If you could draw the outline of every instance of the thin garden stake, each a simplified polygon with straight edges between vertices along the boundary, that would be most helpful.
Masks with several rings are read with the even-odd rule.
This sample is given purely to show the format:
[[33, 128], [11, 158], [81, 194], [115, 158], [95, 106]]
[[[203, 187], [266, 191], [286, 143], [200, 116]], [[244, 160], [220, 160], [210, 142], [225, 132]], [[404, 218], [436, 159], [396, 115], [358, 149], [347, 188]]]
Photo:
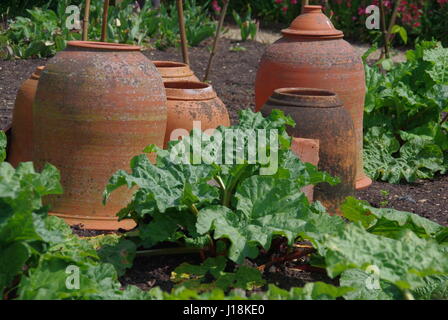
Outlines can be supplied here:
[[305, 6], [309, 5], [309, 0], [302, 0], [302, 7], [301, 11], [303, 14], [304, 8]]
[[188, 49], [188, 43], [186, 35], [185, 24], [184, 18], [183, 1], [181, 0], [177, 0], [177, 8], [178, 14], [179, 26], [181, 38], [181, 43], [183, 59], [184, 63], [188, 64], [189, 65], [190, 64], [189, 60]]
[[91, 0], [86, 0], [85, 5], [85, 10], [83, 22], [83, 28], [82, 39], [83, 41], [87, 41], [88, 39], [88, 32], [89, 22], [90, 8]]
[[108, 16], [109, 4], [109, 0], [104, 0], [103, 18], [102, 25], [101, 42], [105, 42], [107, 38], [107, 30]]
[[203, 80], [205, 83], [208, 79], [211, 68], [212, 63], [214, 56], [215, 56], [219, 38], [226, 14], [230, 0], [223, 0], [224, 2], [224, 6], [221, 12], [220, 17], [215, 36], [214, 40], [213, 45], [209, 59], [205, 75]]
[[385, 18], [386, 18], [385, 14], [384, 5], [384, 1], [382, 0], [380, 0], [380, 7], [381, 27], [384, 39], [384, 54], [387, 60], [389, 57], [390, 59], [389, 48], [388, 33], [386, 27], [386, 23]]
[[399, 12], [399, 8], [401, 3], [401, 0], [397, 0], [393, 11], [389, 25], [387, 39], [389, 42], [390, 43], [392, 36], [392, 32], [393, 26], [394, 26]]

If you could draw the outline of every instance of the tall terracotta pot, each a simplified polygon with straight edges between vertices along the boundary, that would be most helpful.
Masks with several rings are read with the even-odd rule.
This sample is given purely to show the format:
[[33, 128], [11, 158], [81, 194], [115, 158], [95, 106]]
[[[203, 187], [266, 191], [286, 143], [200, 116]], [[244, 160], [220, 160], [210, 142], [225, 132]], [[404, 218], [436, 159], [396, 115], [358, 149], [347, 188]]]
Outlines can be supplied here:
[[52, 213], [63, 218], [71, 224], [83, 223], [86, 229], [112, 230], [119, 228], [131, 228], [135, 224], [131, 221], [117, 222], [116, 213], [130, 202], [132, 193], [123, 189], [113, 194], [105, 207], [102, 203], [102, 195], [110, 177], [118, 170], [128, 168], [132, 157], [141, 153], [146, 145], [155, 144], [162, 148], [167, 119], [166, 98], [163, 82], [153, 63], [140, 52], [140, 47], [107, 43], [74, 41], [68, 43], [67, 48], [50, 60], [40, 79], [36, 95], [33, 118], [34, 125], [34, 146], [33, 159], [40, 168], [47, 162], [56, 166], [61, 171], [61, 182], [64, 189], [64, 195], [47, 197], [45, 202], [50, 205]]
[[319, 88], [336, 92], [353, 118], [356, 134], [357, 170], [357, 189], [367, 188], [373, 182], [365, 174], [363, 168], [363, 117], [365, 93], [365, 76], [362, 61], [350, 44], [343, 40], [343, 32], [335, 29], [332, 23], [322, 12], [322, 6], [304, 6], [304, 13], [297, 17], [288, 29], [282, 30], [283, 38], [268, 47], [261, 60], [256, 79], [255, 91], [256, 97], [256, 108], [258, 112], [276, 88], [299, 87]]
[[[201, 130], [214, 129], [221, 125], [226, 126], [230, 126], [230, 120], [228, 112], [224, 104], [218, 97], [212, 86], [206, 83], [185, 81], [180, 81], [176, 82], [165, 82], [165, 86], [167, 98], [168, 115], [167, 128], [165, 138], [165, 147], [169, 141], [174, 130], [179, 129], [184, 129], [189, 132], [193, 129], [193, 121], [200, 121]], [[172, 138], [177, 140], [177, 136]]]
[[30, 78], [24, 81], [18, 91], [13, 112], [11, 132], [11, 137], [7, 161], [15, 167], [21, 162], [25, 162], [32, 161], [32, 145], [33, 141], [32, 137], [33, 123], [32, 125], [33, 109], [33, 105], [40, 76], [45, 67], [40, 65], [30, 77]]
[[182, 81], [193, 81], [198, 82], [199, 80], [194, 74], [193, 72], [187, 64], [178, 62], [168, 61], [153, 61], [153, 62], [162, 76], [164, 82], [171, 81], [169, 82]]
[[339, 214], [339, 207], [346, 197], [354, 195], [356, 168], [356, 150], [354, 125], [349, 113], [345, 110], [341, 101], [335, 93], [318, 89], [294, 88], [276, 89], [261, 110], [264, 115], [270, 114], [273, 109], [280, 109], [293, 118], [297, 123], [296, 127], [287, 129], [290, 135], [296, 137], [319, 140], [319, 169], [341, 179], [341, 183], [335, 186], [330, 186], [327, 182], [317, 185], [314, 192], [314, 199], [321, 201], [331, 214]]

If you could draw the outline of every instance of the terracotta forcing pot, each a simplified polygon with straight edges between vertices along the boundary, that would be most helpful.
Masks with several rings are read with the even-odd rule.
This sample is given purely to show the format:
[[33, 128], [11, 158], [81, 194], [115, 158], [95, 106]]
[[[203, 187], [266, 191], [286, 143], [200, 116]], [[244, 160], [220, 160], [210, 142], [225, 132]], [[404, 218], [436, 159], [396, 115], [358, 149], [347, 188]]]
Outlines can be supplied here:
[[343, 40], [343, 32], [335, 29], [331, 22], [322, 12], [322, 6], [304, 6], [304, 13], [297, 17], [288, 29], [282, 30], [283, 38], [268, 47], [261, 60], [257, 74], [255, 90], [256, 98], [256, 108], [258, 112], [271, 95], [275, 88], [299, 87], [319, 88], [336, 92], [353, 118], [356, 134], [357, 176], [357, 189], [362, 189], [371, 185], [372, 181], [365, 174], [363, 168], [362, 150], [363, 144], [363, 117], [365, 93], [365, 76], [362, 61], [350, 44]]
[[32, 134], [33, 126], [32, 122], [33, 114], [33, 105], [40, 76], [45, 67], [39, 65], [29, 79], [25, 80], [19, 89], [16, 98], [13, 114], [11, 132], [11, 139], [7, 161], [15, 167], [21, 162], [25, 162], [32, 161]]
[[47, 197], [44, 201], [51, 206], [51, 212], [72, 224], [82, 223], [88, 229], [112, 230], [119, 228], [132, 228], [135, 224], [129, 220], [118, 222], [115, 214], [127, 205], [131, 198], [132, 192], [123, 188], [112, 195], [106, 206], [102, 205], [102, 195], [110, 177], [119, 169], [127, 169], [132, 157], [141, 153], [146, 145], [155, 144], [162, 147], [165, 133], [167, 116], [165, 92], [162, 79], [153, 63], [140, 52], [140, 47], [107, 43], [74, 41], [68, 43], [67, 48], [50, 60], [41, 77], [37, 90], [33, 113], [34, 131], [34, 147], [33, 158], [37, 166], [41, 167], [47, 162], [56, 166], [61, 171], [61, 182], [64, 189], [64, 195]]
[[153, 61], [153, 62], [162, 76], [164, 82], [171, 81], [193, 81], [198, 82], [199, 80], [194, 74], [193, 72], [187, 64], [178, 62], [168, 61]]
[[[165, 146], [167, 145], [174, 130], [179, 129], [184, 129], [189, 133], [193, 128], [193, 121], [200, 121], [201, 130], [214, 129], [220, 126], [230, 126], [230, 120], [228, 112], [224, 104], [217, 96], [211, 85], [200, 82], [178, 81], [179, 82], [165, 82], [165, 88], [168, 101], [167, 100], [168, 115], [167, 128], [165, 138]], [[176, 139], [180, 136], [176, 135], [172, 139]]]
[[331, 214], [339, 214], [339, 207], [346, 197], [354, 195], [356, 170], [356, 155], [355, 132], [353, 122], [349, 114], [344, 108], [342, 102], [334, 92], [317, 89], [295, 88], [276, 89], [263, 108], [262, 113], [266, 115], [271, 113], [272, 109], [280, 109], [293, 118], [297, 124], [295, 128], [288, 127], [287, 131], [291, 136], [319, 140], [319, 169], [341, 179], [341, 183], [333, 187], [326, 183], [316, 185], [313, 199], [321, 201]]

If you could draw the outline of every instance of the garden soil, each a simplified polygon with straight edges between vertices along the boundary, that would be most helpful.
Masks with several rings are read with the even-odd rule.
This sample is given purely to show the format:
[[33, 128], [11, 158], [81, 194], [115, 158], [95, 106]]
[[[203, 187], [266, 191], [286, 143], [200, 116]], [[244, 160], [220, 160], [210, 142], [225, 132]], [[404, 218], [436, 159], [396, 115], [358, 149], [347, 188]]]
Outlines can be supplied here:
[[[242, 43], [228, 39], [222, 39], [213, 66], [210, 82], [228, 108], [232, 121], [236, 122], [238, 110], [249, 108], [253, 110], [254, 106], [254, 85], [257, 68], [260, 58], [266, 48], [266, 44], [250, 41]], [[413, 212], [444, 225], [448, 226], [448, 176], [444, 175], [431, 180], [422, 181], [412, 184], [391, 185], [387, 183], [375, 182], [369, 189], [357, 192], [357, 198], [369, 201], [374, 207], [386, 207]], [[135, 267], [120, 279], [125, 284], [135, 284], [144, 289], [148, 289], [155, 286], [160, 286], [164, 289], [169, 289], [173, 286], [169, 279], [170, 275], [176, 266], [183, 262], [197, 263], [199, 258], [193, 255], [186, 257], [173, 256], [144, 258], [136, 258]], [[22, 82], [27, 79], [37, 66], [46, 64], [46, 59], [33, 59], [31, 60], [0, 61], [0, 129], [6, 129], [10, 123], [16, 93]], [[294, 270], [288, 263], [280, 266], [274, 266], [265, 271], [265, 278], [287, 289], [292, 286], [302, 286], [305, 282], [316, 281], [324, 281], [332, 284], [332, 280], [321, 274], [313, 272]], [[189, 49], [192, 69], [201, 80], [203, 78], [209, 55], [211, 39], [194, 48]], [[169, 60], [182, 61], [180, 50], [171, 48], [165, 51], [149, 50], [144, 52], [151, 60]], [[78, 226], [73, 229], [79, 236], [91, 236], [99, 233], [83, 230]]]

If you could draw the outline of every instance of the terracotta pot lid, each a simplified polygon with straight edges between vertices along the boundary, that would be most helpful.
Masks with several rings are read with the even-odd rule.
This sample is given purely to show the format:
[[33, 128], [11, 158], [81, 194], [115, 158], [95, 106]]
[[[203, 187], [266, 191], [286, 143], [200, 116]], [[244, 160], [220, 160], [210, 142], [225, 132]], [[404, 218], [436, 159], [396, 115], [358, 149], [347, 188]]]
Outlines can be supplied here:
[[168, 82], [164, 83], [168, 100], [174, 100], [195, 101], [208, 100], [216, 98], [217, 96], [211, 85], [206, 83], [189, 81], [177, 81], [173, 82]]
[[324, 14], [322, 10], [322, 6], [314, 5], [309, 5], [304, 7], [303, 13], [296, 18], [292, 23], [289, 28], [282, 30], [282, 34], [286, 35], [301, 36], [307, 38], [334, 39], [341, 38], [344, 36], [342, 31], [336, 29], [333, 25], [329, 18]]
[[67, 46], [70, 47], [87, 48], [99, 50], [110, 51], [141, 51], [141, 47], [123, 44], [113, 43], [104, 42], [84, 41], [68, 41]]
[[45, 68], [45, 66], [38, 66], [34, 72], [31, 76], [31, 79], [38, 80], [39, 80], [42, 73]]
[[175, 78], [182, 77], [193, 76], [193, 72], [192, 71], [187, 64], [182, 63], [178, 62], [168, 61], [152, 61], [157, 68], [159, 72], [162, 76], [164, 78]]
[[299, 107], [322, 108], [331, 108], [340, 107], [344, 105], [335, 92], [320, 89], [308, 88], [281, 88], [275, 90], [271, 97], [269, 98], [268, 102], [275, 105], [280, 105], [292, 107]]

